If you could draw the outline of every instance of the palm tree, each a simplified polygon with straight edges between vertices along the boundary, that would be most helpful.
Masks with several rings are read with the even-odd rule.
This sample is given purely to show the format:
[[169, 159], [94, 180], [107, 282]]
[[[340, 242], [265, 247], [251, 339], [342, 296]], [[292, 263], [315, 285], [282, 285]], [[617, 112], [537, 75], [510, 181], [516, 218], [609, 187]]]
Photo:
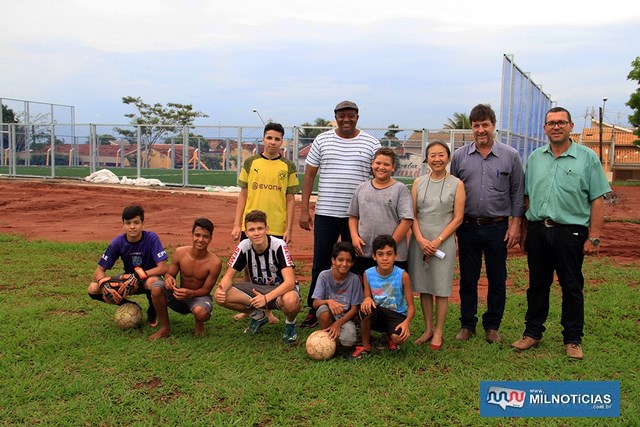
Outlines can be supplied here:
[[466, 113], [454, 113], [453, 118], [449, 118], [447, 123], [443, 125], [444, 129], [471, 129], [471, 124], [468, 117]]

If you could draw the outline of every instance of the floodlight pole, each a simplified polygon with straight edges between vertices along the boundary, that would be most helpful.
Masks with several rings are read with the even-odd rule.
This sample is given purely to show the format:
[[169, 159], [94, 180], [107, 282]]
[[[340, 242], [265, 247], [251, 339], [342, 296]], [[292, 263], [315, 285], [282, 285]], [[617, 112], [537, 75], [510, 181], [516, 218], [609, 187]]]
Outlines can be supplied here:
[[266, 124], [259, 112], [255, 107], [252, 111], [257, 114], [261, 121], [264, 127]]
[[599, 157], [601, 164], [603, 161], [603, 119], [605, 104], [608, 98], [607, 97], [603, 97], [603, 103], [602, 107], [599, 107]]

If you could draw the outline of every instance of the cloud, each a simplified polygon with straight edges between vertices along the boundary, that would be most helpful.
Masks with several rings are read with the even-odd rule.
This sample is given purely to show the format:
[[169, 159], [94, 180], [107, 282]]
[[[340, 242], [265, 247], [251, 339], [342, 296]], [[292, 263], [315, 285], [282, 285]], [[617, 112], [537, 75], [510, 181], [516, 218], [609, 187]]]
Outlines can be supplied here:
[[363, 107], [362, 123], [383, 127], [392, 122], [407, 127], [440, 127], [455, 112], [464, 112], [480, 101], [499, 107], [502, 54], [515, 54], [515, 63], [531, 74], [533, 80], [562, 104], [580, 111], [599, 102], [603, 95], [609, 95], [611, 110], [625, 111], [624, 103], [634, 86], [625, 80], [635, 55], [633, 40], [640, 38], [638, 24], [640, 10], [618, 0], [608, 1], [606, 9], [591, 1], [576, 5], [542, 0], [526, 7], [503, 0], [481, 4], [469, 1], [426, 3], [422, 1], [389, 2], [354, 0], [348, 2], [332, 0], [317, 3], [283, 0], [276, 3], [241, 0], [232, 2], [147, 0], [130, 1], [26, 0], [3, 4], [0, 46], [7, 59], [0, 62], [4, 96], [77, 105], [78, 121], [121, 121], [126, 110], [121, 104], [122, 95], [142, 96], [146, 101], [192, 103], [194, 107], [211, 115], [209, 122], [231, 124], [256, 123], [251, 108], [259, 108], [262, 115], [292, 125], [322, 117], [330, 119], [334, 103], [347, 97], [355, 100]]

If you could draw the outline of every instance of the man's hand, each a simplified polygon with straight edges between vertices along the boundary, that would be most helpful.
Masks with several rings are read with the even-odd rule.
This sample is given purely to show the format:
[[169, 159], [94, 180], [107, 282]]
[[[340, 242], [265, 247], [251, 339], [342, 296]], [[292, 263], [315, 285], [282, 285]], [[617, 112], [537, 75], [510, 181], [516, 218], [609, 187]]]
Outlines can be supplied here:
[[521, 239], [521, 220], [518, 218], [512, 218], [510, 222], [506, 233], [504, 239], [505, 242], [507, 242], [507, 248], [509, 249], [519, 244]]
[[587, 239], [584, 244], [583, 251], [584, 255], [597, 255], [599, 251], [599, 246], [594, 245], [591, 241], [591, 240]]
[[307, 210], [302, 209], [300, 215], [299, 224], [301, 228], [307, 230], [311, 230], [313, 227], [313, 220], [308, 210]]

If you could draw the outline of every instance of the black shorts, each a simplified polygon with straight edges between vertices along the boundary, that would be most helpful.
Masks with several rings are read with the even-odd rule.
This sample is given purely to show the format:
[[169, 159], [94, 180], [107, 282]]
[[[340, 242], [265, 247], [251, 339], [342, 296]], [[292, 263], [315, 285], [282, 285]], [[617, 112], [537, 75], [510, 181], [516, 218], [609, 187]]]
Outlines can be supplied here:
[[[373, 309], [370, 316], [371, 320], [371, 329], [378, 332], [385, 333], [389, 335], [394, 334], [398, 335], [400, 333], [397, 329], [398, 325], [406, 320], [406, 315], [384, 307], [378, 306]], [[361, 315], [361, 319], [365, 317]]]

